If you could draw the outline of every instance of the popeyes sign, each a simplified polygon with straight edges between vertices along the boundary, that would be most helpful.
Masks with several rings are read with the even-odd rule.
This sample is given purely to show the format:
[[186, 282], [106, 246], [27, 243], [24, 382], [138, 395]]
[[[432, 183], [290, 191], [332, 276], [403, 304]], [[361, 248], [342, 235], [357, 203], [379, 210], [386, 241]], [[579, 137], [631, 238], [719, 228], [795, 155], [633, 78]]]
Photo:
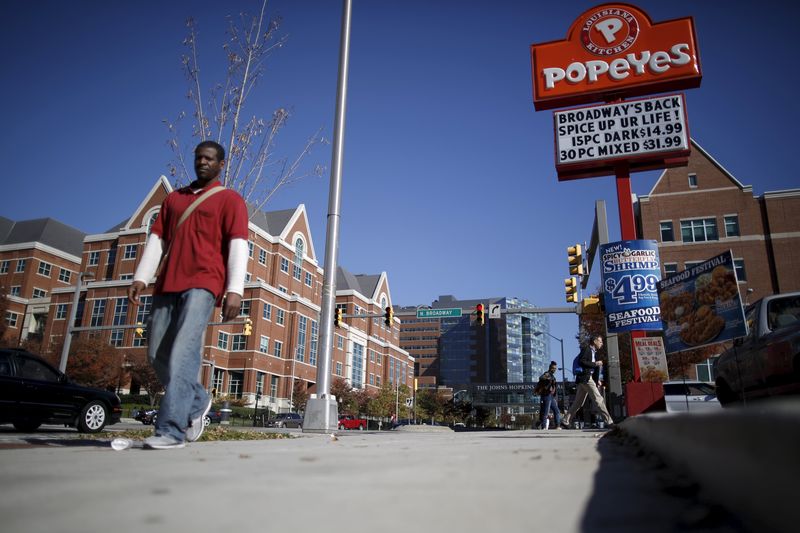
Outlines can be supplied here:
[[534, 98], [534, 105], [537, 110], [549, 109], [598, 101], [614, 101], [620, 98], [699, 87], [702, 77], [697, 48], [693, 19], [689, 17], [653, 24], [648, 15], [636, 7], [628, 4], [604, 4], [588, 10], [572, 23], [565, 40], [531, 45]]

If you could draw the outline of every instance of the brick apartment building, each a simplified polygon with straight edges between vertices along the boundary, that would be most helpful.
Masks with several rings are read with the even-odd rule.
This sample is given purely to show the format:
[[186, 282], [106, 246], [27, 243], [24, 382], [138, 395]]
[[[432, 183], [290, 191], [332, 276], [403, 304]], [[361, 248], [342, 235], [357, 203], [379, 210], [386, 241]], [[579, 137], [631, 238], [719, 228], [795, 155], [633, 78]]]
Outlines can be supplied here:
[[69, 286], [75, 282], [76, 274], [80, 270], [83, 232], [50, 218], [21, 221], [13, 221], [0, 216], [0, 286], [4, 287], [7, 295], [8, 305], [4, 318], [8, 326], [3, 339], [6, 344], [17, 345], [25, 340], [41, 340], [49, 310], [50, 298], [53, 291]]
[[[259, 404], [277, 411], [289, 411], [295, 383], [302, 383], [313, 393], [319, 351], [318, 338], [323, 272], [318, 263], [304, 205], [293, 209], [270, 212], [250, 210], [249, 235], [249, 257], [240, 320], [250, 317], [253, 322], [252, 335], [245, 335], [241, 324], [209, 325], [203, 347], [202, 383], [209, 389], [254, 403], [257, 394], [263, 396]], [[152, 303], [152, 283], [144, 293], [141, 306], [131, 306], [127, 300], [127, 292], [152, 224], [164, 199], [173, 189], [163, 175], [154, 185], [131, 216], [100, 234], [80, 236], [81, 245], [70, 256], [71, 283], [56, 283], [46, 288], [48, 298], [40, 301], [47, 317], [41, 329], [44, 350], [60, 345], [65, 333], [75, 291], [81, 292], [75, 326], [105, 328], [79, 334], [98, 336], [124, 353], [127, 362], [146, 357], [147, 335], [139, 336], [131, 329], [113, 327], [146, 323]], [[414, 363], [397, 345], [397, 324], [392, 329], [363, 319], [349, 323], [336, 338], [333, 352], [332, 373], [350, 381], [354, 387], [380, 388], [380, 382], [394, 382], [396, 374]], [[383, 273], [377, 276], [355, 277], [359, 283], [337, 292], [337, 301], [376, 311], [391, 302], [387, 276]], [[57, 278], [57, 261], [47, 255]], [[77, 287], [77, 272], [82, 272], [83, 282]], [[28, 277], [34, 276], [31, 267], [25, 270]], [[3, 248], [3, 258], [13, 251]], [[38, 243], [28, 248], [38, 249], [43, 246]], [[130, 382], [134, 393], [138, 384]]]
[[[766, 192], [758, 196], [754, 194], [752, 185], [744, 185], [692, 139], [692, 152], [687, 166], [664, 170], [649, 194], [638, 198], [639, 236], [658, 241], [663, 275], [671, 275], [730, 249], [734, 258], [741, 297], [748, 303], [770, 294], [800, 290], [800, 189]], [[710, 362], [696, 366], [697, 377], [706, 381], [712, 381]]]

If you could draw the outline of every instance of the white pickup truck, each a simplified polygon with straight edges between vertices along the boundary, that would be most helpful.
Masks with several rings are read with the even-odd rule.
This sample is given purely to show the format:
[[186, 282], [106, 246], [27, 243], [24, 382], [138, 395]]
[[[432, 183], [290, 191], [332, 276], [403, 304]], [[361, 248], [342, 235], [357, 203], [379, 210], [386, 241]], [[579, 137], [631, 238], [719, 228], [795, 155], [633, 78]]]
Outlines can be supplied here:
[[730, 404], [753, 398], [800, 393], [800, 291], [764, 297], [747, 308], [745, 315], [749, 330], [748, 336], [734, 340], [734, 345], [720, 356], [716, 364], [716, 381], [717, 397], [722, 404]]

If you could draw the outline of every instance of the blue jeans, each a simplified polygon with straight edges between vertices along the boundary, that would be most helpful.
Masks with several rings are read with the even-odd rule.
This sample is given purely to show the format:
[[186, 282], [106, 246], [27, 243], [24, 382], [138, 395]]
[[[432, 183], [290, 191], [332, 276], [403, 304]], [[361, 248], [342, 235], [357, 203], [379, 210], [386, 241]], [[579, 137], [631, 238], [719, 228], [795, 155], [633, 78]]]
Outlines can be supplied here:
[[184, 292], [155, 295], [148, 329], [148, 357], [158, 377], [165, 389], [165, 393], [161, 401], [155, 428], [157, 435], [168, 436], [181, 442], [185, 441], [185, 431], [193, 417], [199, 416], [206, 407], [209, 396], [197, 380], [202, 362], [202, 347], [209, 318], [215, 303], [215, 298], [209, 291], [202, 289], [190, 289]]
[[540, 405], [541, 409], [540, 418], [541, 427], [543, 428], [546, 419], [551, 409], [554, 414], [554, 419], [555, 427], [559, 426], [561, 422], [561, 416], [558, 408], [556, 399], [553, 394], [540, 395]]

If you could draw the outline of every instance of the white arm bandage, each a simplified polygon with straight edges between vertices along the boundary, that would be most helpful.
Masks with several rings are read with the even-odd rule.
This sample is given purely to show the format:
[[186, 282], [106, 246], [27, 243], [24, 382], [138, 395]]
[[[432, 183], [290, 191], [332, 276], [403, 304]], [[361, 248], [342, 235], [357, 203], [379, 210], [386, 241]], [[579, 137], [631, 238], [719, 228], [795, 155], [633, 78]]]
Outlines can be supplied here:
[[134, 281], [142, 281], [146, 286], [155, 275], [163, 252], [163, 242], [158, 235], [151, 233], [147, 240], [141, 260], [138, 265], [134, 277]]
[[233, 292], [243, 296], [244, 290], [245, 276], [249, 252], [247, 240], [237, 238], [231, 240], [229, 246], [229, 252], [227, 264], [227, 283], [226, 292]]

